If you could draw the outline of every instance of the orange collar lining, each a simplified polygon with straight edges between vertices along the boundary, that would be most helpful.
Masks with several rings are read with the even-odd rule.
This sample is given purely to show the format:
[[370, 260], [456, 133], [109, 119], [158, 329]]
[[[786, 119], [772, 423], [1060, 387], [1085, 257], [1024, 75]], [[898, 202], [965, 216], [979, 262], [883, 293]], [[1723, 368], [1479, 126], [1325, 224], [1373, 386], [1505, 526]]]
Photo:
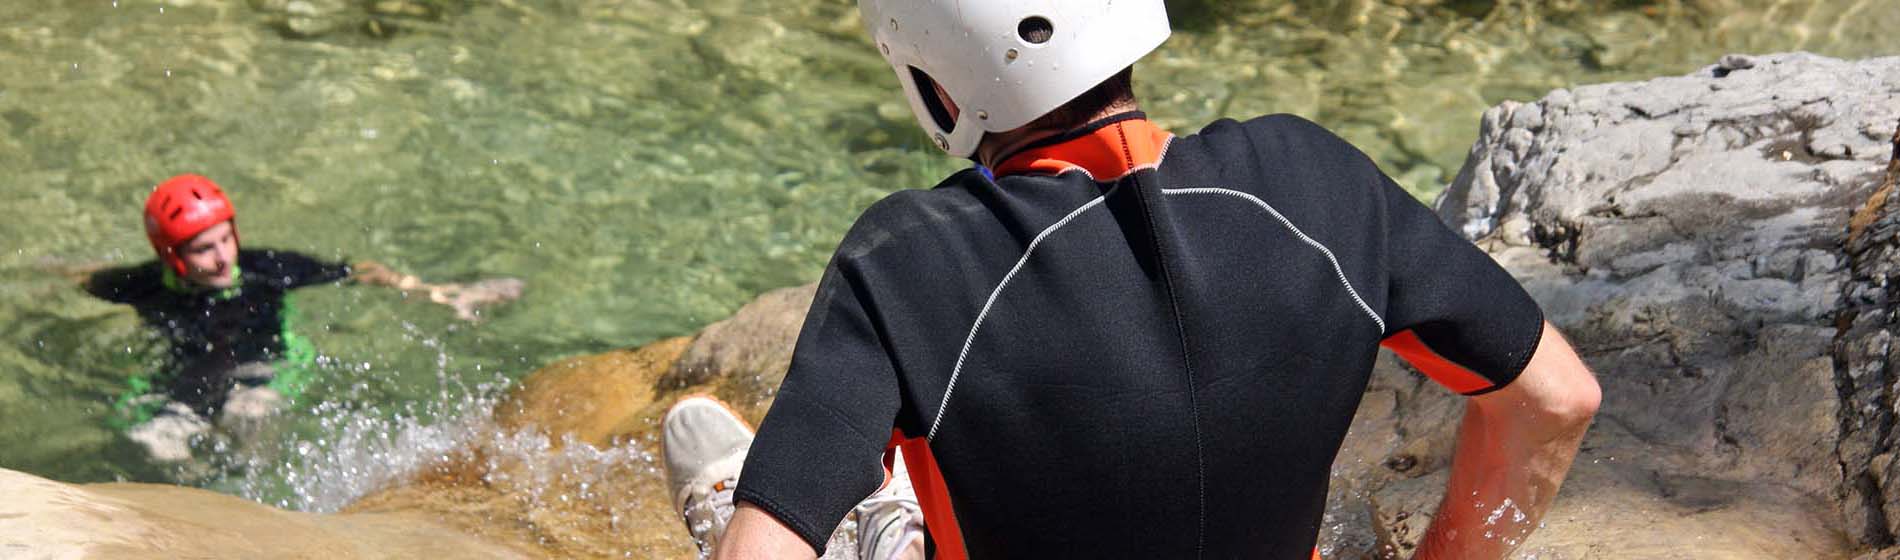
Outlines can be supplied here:
[[1135, 118], [1109, 124], [1089, 133], [1057, 144], [1030, 149], [1008, 158], [994, 170], [996, 177], [1023, 174], [1059, 175], [1072, 170], [1082, 170], [1099, 182], [1114, 181], [1140, 168], [1158, 166], [1173, 135], [1145, 119]]

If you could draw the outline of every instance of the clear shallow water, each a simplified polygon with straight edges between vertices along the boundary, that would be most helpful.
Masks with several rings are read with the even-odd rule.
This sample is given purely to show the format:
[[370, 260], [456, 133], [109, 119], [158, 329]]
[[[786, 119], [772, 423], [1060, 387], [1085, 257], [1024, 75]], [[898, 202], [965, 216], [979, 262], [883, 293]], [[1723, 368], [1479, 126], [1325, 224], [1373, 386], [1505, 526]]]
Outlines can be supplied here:
[[[926, 187], [960, 165], [924, 144], [886, 68], [862, 39], [852, 2], [538, 0], [414, 3], [423, 15], [389, 15], [337, 1], [336, 30], [312, 39], [288, 37], [282, 2], [89, 0], [51, 8], [25, 3], [0, 4], [0, 247], [0, 466], [65, 480], [184, 480], [299, 509], [332, 509], [480, 426], [498, 388], [556, 357], [641, 344], [715, 321], [765, 289], [812, 281], [856, 212], [894, 189]], [[1900, 7], [1894, 0], [1618, 2], [1445, 2], [1177, 1], [1177, 35], [1137, 70], [1137, 88], [1152, 116], [1181, 133], [1217, 117], [1292, 111], [1340, 131], [1423, 197], [1456, 172], [1485, 106], [1576, 84], [1686, 73], [1728, 52], [1808, 50], [1845, 58], [1900, 52]], [[63, 273], [79, 266], [147, 260], [137, 212], [150, 184], [185, 170], [207, 174], [228, 188], [240, 210], [246, 246], [287, 248], [335, 258], [373, 258], [436, 281], [512, 275], [528, 281], [527, 296], [474, 324], [458, 322], [447, 309], [385, 290], [345, 285], [300, 291], [301, 328], [324, 354], [323, 378], [262, 445], [233, 455], [243, 467], [223, 476], [187, 476], [145, 463], [103, 420], [125, 376], [149, 367], [153, 341], [127, 309], [90, 299]]]

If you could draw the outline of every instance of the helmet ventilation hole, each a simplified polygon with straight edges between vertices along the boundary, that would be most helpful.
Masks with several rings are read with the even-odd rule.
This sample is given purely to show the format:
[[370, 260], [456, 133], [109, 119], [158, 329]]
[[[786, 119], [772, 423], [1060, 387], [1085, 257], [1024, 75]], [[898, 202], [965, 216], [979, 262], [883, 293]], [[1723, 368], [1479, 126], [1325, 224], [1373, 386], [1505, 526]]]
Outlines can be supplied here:
[[1017, 29], [1019, 37], [1024, 41], [1030, 44], [1039, 45], [1046, 43], [1053, 37], [1053, 25], [1048, 19], [1041, 16], [1030, 16], [1020, 21]]
[[936, 82], [926, 73], [915, 67], [910, 67], [911, 76], [919, 96], [923, 102], [930, 116], [940, 130], [951, 133], [955, 128], [955, 121], [936, 93]]

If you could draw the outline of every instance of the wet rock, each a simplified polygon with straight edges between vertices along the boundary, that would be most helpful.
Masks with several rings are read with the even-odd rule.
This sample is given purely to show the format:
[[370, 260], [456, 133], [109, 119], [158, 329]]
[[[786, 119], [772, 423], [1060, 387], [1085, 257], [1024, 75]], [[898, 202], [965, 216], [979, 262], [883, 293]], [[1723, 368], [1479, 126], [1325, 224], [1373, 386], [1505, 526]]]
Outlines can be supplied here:
[[655, 409], [655, 379], [674, 364], [692, 340], [687, 337], [677, 337], [656, 342], [639, 348], [571, 358], [544, 367], [525, 378], [496, 408], [496, 422], [501, 428], [509, 430], [531, 429], [546, 434], [550, 439], [582, 442], [604, 449], [645, 431], [645, 421], [659, 416]]
[[[496, 406], [492, 429], [474, 430], [479, 434], [436, 462], [347, 506], [346, 514], [421, 514], [460, 530], [508, 543], [522, 543], [538, 557], [573, 558], [631, 557], [638, 558], [687, 558], [693, 547], [674, 510], [659, 465], [658, 422], [679, 393], [656, 390], [657, 381], [689, 347], [691, 337], [676, 337], [629, 349], [559, 360], [528, 375]], [[684, 390], [715, 391], [715, 387], [695, 386]], [[756, 420], [758, 411], [743, 410]]]
[[[1637, 558], [1736, 558], [1749, 559], [1844, 558], [1853, 548], [1826, 519], [1829, 507], [1821, 499], [1787, 487], [1770, 483], [1751, 484], [1711, 478], [1661, 476], [1607, 457], [1575, 465], [1556, 503], [1545, 517], [1545, 525], [1523, 543], [1514, 557], [1549, 559]], [[1444, 471], [1425, 477], [1401, 481], [1383, 488], [1368, 500], [1375, 512], [1372, 525], [1379, 540], [1372, 558], [1410, 558], [1438, 506], [1448, 477]], [[1484, 507], [1488, 505], [1454, 502], [1448, 507]], [[1487, 538], [1481, 531], [1458, 538]]]
[[707, 392], [724, 398], [754, 424], [761, 418], [783, 373], [816, 285], [771, 291], [694, 336], [665, 339], [638, 348], [570, 358], [548, 365], [526, 376], [495, 408], [494, 429], [415, 475], [360, 499], [344, 510], [352, 514], [379, 513], [427, 514], [451, 526], [502, 541], [531, 543], [536, 555], [551, 557], [690, 557], [693, 547], [667, 492], [658, 461], [660, 450], [658, 427], [666, 409], [682, 395]]

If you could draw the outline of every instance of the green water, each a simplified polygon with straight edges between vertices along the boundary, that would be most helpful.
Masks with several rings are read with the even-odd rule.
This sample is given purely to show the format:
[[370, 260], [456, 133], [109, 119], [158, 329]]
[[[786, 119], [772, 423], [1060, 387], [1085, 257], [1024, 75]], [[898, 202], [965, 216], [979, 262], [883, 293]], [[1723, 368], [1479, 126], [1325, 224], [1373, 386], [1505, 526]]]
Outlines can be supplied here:
[[[201, 482], [294, 507], [333, 508], [341, 498], [311, 501], [309, 491], [361, 469], [309, 458], [342, 455], [371, 436], [472, 412], [500, 385], [558, 357], [628, 346], [695, 331], [767, 289], [813, 281], [854, 214], [890, 191], [927, 186], [963, 164], [937, 154], [917, 131], [888, 70], [862, 37], [853, 3], [839, 0], [528, 0], [412, 2], [412, 14], [374, 2], [316, 1], [336, 29], [313, 38], [293, 37], [281, 0], [90, 0], [0, 3], [0, 357], [0, 466], [70, 481], [171, 479], [175, 473], [145, 463], [104, 421], [125, 376], [151, 366], [152, 339], [129, 310], [85, 296], [62, 271], [148, 259], [137, 212], [150, 185], [176, 172], [202, 172], [223, 184], [237, 203], [246, 246], [289, 248], [328, 258], [377, 259], [434, 281], [510, 276], [527, 280], [526, 296], [473, 324], [456, 321], [448, 309], [382, 289], [345, 285], [300, 291], [301, 324], [323, 355], [322, 379], [281, 427], [281, 443], [236, 476]], [[1686, 73], [1729, 52], [1807, 50], [1844, 58], [1900, 53], [1900, 1], [1491, 2], [1487, 1], [1255, 1], [1174, 2], [1177, 35], [1137, 69], [1137, 89], [1152, 117], [1182, 133], [1217, 117], [1289, 112], [1315, 119], [1364, 148], [1420, 197], [1429, 197], [1457, 170], [1486, 106], [1577, 84]]]

